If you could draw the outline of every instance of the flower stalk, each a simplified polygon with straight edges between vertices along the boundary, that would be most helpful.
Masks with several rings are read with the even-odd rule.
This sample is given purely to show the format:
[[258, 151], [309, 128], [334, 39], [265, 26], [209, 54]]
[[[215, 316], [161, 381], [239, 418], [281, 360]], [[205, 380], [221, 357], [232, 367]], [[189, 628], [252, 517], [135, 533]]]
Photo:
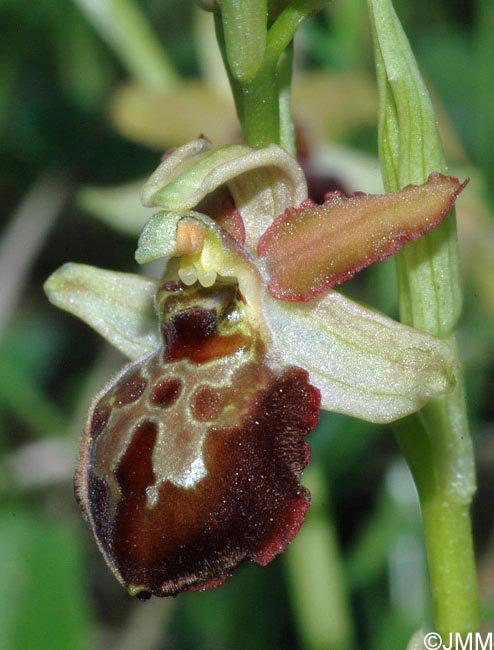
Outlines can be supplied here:
[[[455, 390], [448, 395], [431, 400], [420, 413], [410, 416], [395, 426], [396, 436], [408, 462], [418, 489], [424, 525], [435, 614], [435, 626], [439, 633], [466, 633], [477, 630], [479, 623], [479, 610], [469, 508], [475, 489], [474, 457], [467, 419], [462, 378], [459, 370]], [[446, 167], [432, 104], [406, 37], [389, 0], [369, 0], [369, 9], [374, 39], [379, 97], [379, 143], [381, 164], [386, 190], [391, 191], [411, 182], [419, 182], [434, 170], [443, 172]], [[396, 257], [400, 296], [401, 321], [446, 340], [457, 354], [455, 332], [462, 305], [459, 254], [454, 209], [441, 225], [419, 241], [409, 244]]]

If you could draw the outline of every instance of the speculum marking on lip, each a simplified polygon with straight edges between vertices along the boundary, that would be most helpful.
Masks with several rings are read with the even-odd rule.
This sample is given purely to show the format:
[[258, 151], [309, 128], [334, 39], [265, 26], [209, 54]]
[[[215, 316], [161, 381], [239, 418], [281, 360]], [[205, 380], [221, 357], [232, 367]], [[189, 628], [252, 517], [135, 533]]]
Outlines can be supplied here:
[[216, 389], [206, 385], [202, 385], [197, 388], [192, 397], [191, 404], [192, 413], [197, 420], [206, 422], [209, 421], [213, 421], [219, 416], [225, 405], [226, 396], [222, 393], [221, 389], [216, 388]]
[[[121, 497], [111, 529], [106, 532], [99, 516], [100, 536], [125, 584], [156, 595], [175, 594], [185, 589], [198, 589], [222, 583], [243, 559], [248, 558], [265, 565], [292, 539], [299, 527], [308, 504], [308, 493], [299, 483], [300, 474], [308, 459], [305, 435], [315, 426], [319, 405], [317, 391], [307, 383], [307, 373], [289, 368], [277, 376], [263, 368], [268, 383], [258, 392], [251, 412], [232, 427], [219, 428], [205, 441], [204, 456], [209, 472], [193, 490], [182, 489], [167, 481], [160, 486], [156, 503], [150, 508], [146, 493], [155, 480], [152, 461], [158, 426], [148, 418], [135, 427], [132, 439], [116, 470]], [[212, 400], [222, 394], [204, 383], [199, 389], [204, 417], [208, 392]]]
[[153, 389], [150, 398], [151, 403], [154, 405], [166, 408], [172, 406], [178, 399], [182, 391], [182, 383], [180, 379], [168, 379], [158, 383]]
[[143, 393], [147, 385], [147, 380], [141, 375], [139, 370], [128, 377], [117, 390], [114, 397], [116, 407], [117, 406], [122, 406], [136, 401]]
[[116, 475], [123, 492], [135, 492], [139, 493], [154, 481], [154, 474], [151, 457], [152, 452], [156, 439], [158, 428], [156, 424], [150, 420], [144, 420], [135, 427], [134, 433], [131, 441], [117, 469]]
[[168, 362], [180, 359], [186, 357], [194, 358], [198, 350], [216, 333], [216, 315], [214, 311], [195, 307], [175, 315], [167, 325], [163, 326], [162, 330], [165, 340], [165, 348], [164, 361]]
[[[222, 311], [194, 306], [175, 312], [183, 305], [179, 303], [167, 305], [172, 314], [161, 323], [165, 345], [139, 367], [133, 364], [110, 387], [93, 410], [86, 459], [90, 464], [81, 468], [81, 506], [86, 511], [107, 558], [117, 576], [134, 594], [160, 596], [220, 585], [240, 562], [248, 558], [264, 565], [286, 546], [300, 526], [310, 497], [298, 480], [310, 454], [304, 437], [316, 424], [320, 406], [318, 391], [309, 384], [307, 372], [295, 368], [273, 369], [266, 365], [265, 344], [242, 320], [228, 320], [229, 303], [224, 299], [219, 303]], [[205, 471], [189, 485], [184, 473], [196, 470], [199, 464]], [[198, 288], [199, 295], [205, 292], [205, 305], [209, 308], [216, 294]]]
[[252, 342], [252, 338], [239, 332], [226, 336], [220, 335], [217, 330], [217, 317], [215, 311], [195, 307], [174, 316], [162, 329], [165, 345], [163, 360], [167, 363], [184, 358], [190, 359], [193, 363], [198, 364], [206, 363], [248, 348]]

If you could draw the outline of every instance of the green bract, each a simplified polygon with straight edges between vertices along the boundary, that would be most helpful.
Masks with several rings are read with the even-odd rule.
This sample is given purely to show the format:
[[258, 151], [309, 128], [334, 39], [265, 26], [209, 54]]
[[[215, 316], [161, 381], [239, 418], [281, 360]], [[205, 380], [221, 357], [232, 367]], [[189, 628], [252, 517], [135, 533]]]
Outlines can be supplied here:
[[[395, 191], [409, 183], [421, 183], [434, 171], [445, 171], [446, 165], [437, 127], [437, 121], [430, 97], [405, 34], [391, 3], [387, 0], [368, 0], [374, 37], [379, 98], [379, 148], [384, 184], [387, 191]], [[458, 245], [454, 212], [426, 238], [408, 247], [397, 256], [398, 277], [400, 285], [400, 308], [403, 321], [442, 337], [448, 336], [456, 328], [462, 305]]]
[[[455, 390], [439, 399], [431, 400], [419, 414], [400, 423], [395, 428], [395, 433], [412, 472], [420, 499], [425, 532], [431, 588], [435, 611], [435, 627], [442, 636], [452, 631], [462, 634], [478, 629], [480, 618], [477, 596], [476, 574], [469, 509], [475, 489], [474, 452], [468, 426], [462, 377], [459, 371]], [[374, 38], [379, 100], [379, 149], [385, 187], [392, 191], [407, 183], [422, 182], [432, 171], [445, 169], [445, 162], [437, 128], [437, 118], [408, 41], [390, 0], [367, 0]], [[456, 352], [455, 332], [462, 305], [459, 251], [454, 213], [452, 209], [440, 226], [401, 251], [396, 257], [398, 275], [401, 319], [408, 324], [426, 331], [448, 342]]]
[[258, 72], [263, 62], [266, 46], [268, 10], [267, 0], [250, 0], [246, 2], [239, 0], [231, 0], [222, 4], [221, 16], [223, 23], [225, 35], [225, 45], [229, 66], [234, 78], [242, 82], [251, 81]]

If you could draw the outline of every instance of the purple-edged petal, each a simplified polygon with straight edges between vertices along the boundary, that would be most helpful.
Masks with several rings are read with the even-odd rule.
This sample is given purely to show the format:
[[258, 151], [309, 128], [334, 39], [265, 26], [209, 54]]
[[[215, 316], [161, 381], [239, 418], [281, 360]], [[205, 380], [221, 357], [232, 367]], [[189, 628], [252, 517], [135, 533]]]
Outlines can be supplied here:
[[242, 561], [249, 559], [263, 565], [284, 549], [300, 528], [310, 497], [298, 479], [310, 456], [304, 436], [316, 426], [319, 410], [319, 391], [309, 384], [307, 372], [298, 368], [273, 366], [267, 362], [264, 343], [245, 316], [244, 305], [236, 284], [221, 283], [209, 289], [196, 285], [193, 289], [172, 281], [161, 286], [157, 296], [163, 344], [153, 356], [127, 367], [95, 400], [89, 418], [76, 481], [78, 499], [110, 568], [129, 592], [142, 598], [176, 594], [182, 591], [202, 589], [222, 584]]
[[432, 228], [438, 225], [451, 208], [466, 183], [461, 184], [457, 178], [434, 173], [423, 186], [409, 185], [398, 192], [382, 195], [356, 194], [348, 198], [338, 192], [328, 194], [323, 205], [317, 205], [309, 201], [305, 202], [298, 208], [289, 208], [269, 227], [260, 240], [258, 248], [259, 256], [264, 260], [270, 280], [269, 289], [273, 296], [281, 300], [294, 301], [306, 301], [339, 283], [348, 280], [358, 271], [397, 252], [407, 241], [413, 241]]

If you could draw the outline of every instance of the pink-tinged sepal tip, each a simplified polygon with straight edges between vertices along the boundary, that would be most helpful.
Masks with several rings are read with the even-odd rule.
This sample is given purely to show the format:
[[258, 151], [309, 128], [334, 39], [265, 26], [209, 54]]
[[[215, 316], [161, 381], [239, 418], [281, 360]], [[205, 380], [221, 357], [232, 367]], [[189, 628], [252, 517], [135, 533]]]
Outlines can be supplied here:
[[328, 193], [322, 206], [306, 200], [297, 208], [289, 208], [273, 222], [260, 239], [257, 253], [263, 261], [270, 279], [269, 290], [276, 299], [288, 301], [307, 301], [352, 277], [357, 272], [396, 253], [406, 243], [417, 239], [440, 223], [453, 206], [458, 195], [468, 182], [460, 183], [457, 178], [433, 173], [423, 185], [409, 185], [397, 192], [381, 195], [369, 195], [358, 192], [347, 197], [338, 191]]

